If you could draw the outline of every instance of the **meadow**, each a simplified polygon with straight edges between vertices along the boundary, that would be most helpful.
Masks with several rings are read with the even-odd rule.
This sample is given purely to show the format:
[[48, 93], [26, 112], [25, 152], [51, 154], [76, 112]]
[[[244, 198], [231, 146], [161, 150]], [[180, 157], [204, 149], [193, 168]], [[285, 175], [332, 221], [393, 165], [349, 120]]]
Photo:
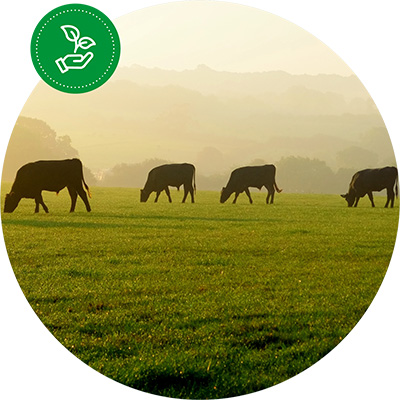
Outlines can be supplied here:
[[[92, 368], [121, 383], [150, 393], [177, 398], [216, 398], [231, 397], [264, 389], [288, 379], [314, 364], [342, 341], [366, 311], [380, 286], [391, 258], [396, 236], [399, 212], [397, 199], [394, 209], [384, 209], [385, 197], [376, 197], [376, 208], [371, 208], [368, 199], [361, 199], [358, 208], [348, 208], [339, 195], [281, 194], [275, 196], [275, 205], [265, 205], [265, 193], [254, 193], [252, 206], [243, 193], [236, 204], [219, 204], [219, 193], [198, 191], [195, 204], [181, 204], [182, 192], [172, 191], [173, 204], [169, 204], [162, 193], [158, 204], [153, 203], [154, 193], [147, 203], [139, 203], [139, 189], [105, 188], [92, 187], [92, 213], [87, 213], [80, 198], [74, 215], [69, 213], [69, 197], [66, 189], [58, 195], [44, 192], [44, 199], [51, 212], [34, 214], [34, 201], [24, 199], [13, 214], [2, 214], [3, 233], [11, 264], [24, 294], [35, 312], [48, 329], [66, 348]], [[10, 185], [2, 184], [2, 203]]]

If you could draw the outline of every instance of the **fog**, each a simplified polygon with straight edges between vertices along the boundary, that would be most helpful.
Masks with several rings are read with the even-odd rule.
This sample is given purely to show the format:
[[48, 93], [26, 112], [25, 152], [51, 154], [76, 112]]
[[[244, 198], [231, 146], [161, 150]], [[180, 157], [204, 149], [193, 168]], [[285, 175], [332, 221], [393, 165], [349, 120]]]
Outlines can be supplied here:
[[[304, 180], [317, 165], [327, 172], [325, 179], [333, 179], [331, 173], [349, 181], [351, 172], [359, 169], [395, 164], [393, 150], [383, 121], [367, 91], [341, 60], [316, 38], [290, 23], [265, 12], [227, 3], [205, 2], [181, 2], [148, 8], [121, 18], [116, 24], [121, 38], [122, 50], [121, 63], [114, 75], [105, 85], [92, 92], [76, 95], [61, 93], [40, 82], [23, 108], [19, 122], [13, 132], [5, 162], [3, 180], [11, 180], [19, 166], [34, 159], [79, 156], [86, 167], [90, 169], [100, 185], [140, 186], [146, 169], [158, 162], [189, 162], [194, 164], [205, 188], [216, 189], [236, 166], [261, 163], [274, 163], [288, 169], [281, 174], [289, 178], [291, 168], [304, 168]], [[140, 174], [138, 179], [120, 179], [121, 170], [128, 174]], [[299, 187], [308, 187], [304, 181]]]
[[181, 71], [194, 69], [199, 65], [204, 64], [215, 70], [237, 72], [259, 72], [281, 70], [294, 74], [337, 74], [346, 76], [351, 75], [351, 71], [345, 63], [323, 43], [298, 26], [267, 12], [241, 5], [226, 2], [206, 1], [187, 2], [183, 1], [145, 8], [117, 19], [116, 25], [121, 37], [122, 50], [120, 66], [129, 66], [137, 64], [147, 67]]

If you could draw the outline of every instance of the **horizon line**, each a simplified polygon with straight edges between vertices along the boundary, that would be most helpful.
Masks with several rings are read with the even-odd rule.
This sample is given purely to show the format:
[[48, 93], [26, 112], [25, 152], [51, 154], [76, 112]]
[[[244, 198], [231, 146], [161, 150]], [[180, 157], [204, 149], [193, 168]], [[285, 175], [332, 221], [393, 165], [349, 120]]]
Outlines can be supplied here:
[[190, 68], [178, 69], [174, 69], [156, 66], [147, 66], [140, 64], [132, 63], [134, 64], [126, 65], [118, 65], [117, 70], [123, 68], [133, 68], [137, 67], [145, 69], [154, 70], [159, 70], [169, 72], [193, 72], [199, 70], [208, 70], [214, 72], [220, 73], [239, 74], [253, 74], [276, 73], [284, 73], [293, 76], [338, 76], [346, 78], [356, 76], [354, 72], [351, 72], [348, 76], [337, 72], [331, 72], [309, 73], [306, 72], [302, 73], [292, 73], [282, 69], [267, 70], [251, 71], [238, 71], [220, 70], [210, 67], [206, 64], [198, 64], [197, 66]]

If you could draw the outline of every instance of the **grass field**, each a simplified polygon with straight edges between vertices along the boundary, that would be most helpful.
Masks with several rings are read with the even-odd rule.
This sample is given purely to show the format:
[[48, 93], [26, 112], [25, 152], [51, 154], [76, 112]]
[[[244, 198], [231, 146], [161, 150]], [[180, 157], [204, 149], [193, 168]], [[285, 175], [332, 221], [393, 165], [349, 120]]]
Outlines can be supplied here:
[[[36, 314], [60, 342], [80, 359], [103, 374], [126, 385], [151, 393], [178, 398], [215, 398], [230, 397], [267, 388], [296, 375], [323, 357], [345, 337], [363, 315], [377, 292], [389, 264], [396, 236], [399, 210], [397, 199], [395, 209], [384, 209], [385, 197], [376, 197], [376, 209], [371, 208], [368, 199], [362, 199], [358, 208], [348, 208], [340, 196], [279, 194], [274, 205], [265, 205], [265, 193], [253, 193], [254, 204], [250, 206], [244, 194], [239, 197], [238, 204], [219, 204], [219, 193], [198, 191], [195, 204], [180, 204], [182, 193], [172, 192], [174, 203], [168, 204], [163, 194], [159, 203], [139, 203], [139, 189], [92, 188], [92, 213], [86, 213], [82, 202], [78, 199], [77, 212], [69, 215], [69, 198], [67, 192], [43, 194], [51, 213], [34, 215], [34, 200], [23, 200], [13, 214], [2, 214], [3, 231], [10, 260], [21, 287]], [[2, 185], [2, 202], [10, 186]]]

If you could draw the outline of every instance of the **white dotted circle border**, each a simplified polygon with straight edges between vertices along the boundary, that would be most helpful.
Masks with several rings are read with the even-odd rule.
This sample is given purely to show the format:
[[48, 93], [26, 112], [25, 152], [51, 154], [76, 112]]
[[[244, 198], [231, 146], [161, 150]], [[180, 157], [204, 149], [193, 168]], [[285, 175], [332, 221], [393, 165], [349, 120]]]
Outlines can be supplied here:
[[[79, 89], [88, 88], [96, 84], [104, 78], [108, 73], [111, 67], [115, 61], [115, 42], [113, 34], [108, 25], [103, 19], [94, 13], [90, 11], [77, 8], [73, 8], [61, 11], [60, 11], [48, 18], [46, 22], [40, 27], [39, 31], [35, 40], [35, 56], [40, 69], [47, 78], [55, 84], [68, 89]], [[38, 49], [39, 41], [40, 36], [45, 26], [52, 20], [60, 15], [68, 13], [69, 12], [80, 12], [88, 14], [96, 18], [101, 22], [102, 22], [107, 29], [111, 37], [112, 46], [113, 48], [110, 62], [103, 74], [98, 78], [90, 83], [84, 85], [76, 86], [66, 85], [61, 83], [50, 77], [43, 67], [40, 61]]]

